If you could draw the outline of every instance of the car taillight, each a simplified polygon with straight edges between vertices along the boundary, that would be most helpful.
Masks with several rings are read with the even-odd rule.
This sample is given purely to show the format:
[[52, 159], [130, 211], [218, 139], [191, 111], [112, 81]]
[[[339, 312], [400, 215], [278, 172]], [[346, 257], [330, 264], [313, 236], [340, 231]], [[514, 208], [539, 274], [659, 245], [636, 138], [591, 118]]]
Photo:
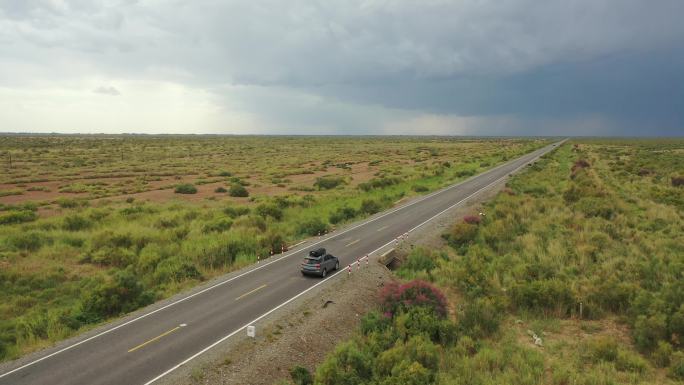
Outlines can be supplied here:
[[316, 268], [320, 268], [320, 264], [316, 264], [315, 267]]

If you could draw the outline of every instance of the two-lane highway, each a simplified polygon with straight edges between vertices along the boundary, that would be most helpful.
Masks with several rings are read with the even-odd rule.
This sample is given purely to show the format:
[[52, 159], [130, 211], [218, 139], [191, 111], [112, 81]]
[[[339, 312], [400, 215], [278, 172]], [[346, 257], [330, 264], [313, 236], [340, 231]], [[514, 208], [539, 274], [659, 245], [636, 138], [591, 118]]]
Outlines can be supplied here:
[[456, 205], [475, 195], [554, 148], [549, 145], [460, 183], [405, 204], [331, 235], [311, 241], [279, 258], [265, 261], [217, 284], [127, 322], [110, 328], [99, 334], [61, 349], [46, 350], [35, 360], [27, 363], [10, 365], [0, 376], [0, 384], [20, 385], [25, 384], [145, 384], [155, 381], [224, 340], [241, 331], [275, 309], [287, 304], [315, 286], [325, 284], [326, 280], [302, 276], [299, 271], [299, 264], [306, 250], [315, 247], [324, 247], [339, 258], [343, 268], [366, 254], [379, 253], [392, 246], [396, 237], [411, 231]]

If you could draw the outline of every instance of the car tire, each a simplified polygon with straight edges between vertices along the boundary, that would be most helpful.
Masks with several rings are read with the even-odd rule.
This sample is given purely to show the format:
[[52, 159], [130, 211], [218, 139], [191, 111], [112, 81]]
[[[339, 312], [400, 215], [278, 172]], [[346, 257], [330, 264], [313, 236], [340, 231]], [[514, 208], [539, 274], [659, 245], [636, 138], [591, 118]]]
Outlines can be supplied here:
[[326, 271], [325, 267], [322, 271], [321, 275], [322, 277], [326, 277], [327, 273], [327, 269]]
[[340, 260], [336, 261], [335, 268], [333, 269], [338, 270], [339, 268], [339, 261]]

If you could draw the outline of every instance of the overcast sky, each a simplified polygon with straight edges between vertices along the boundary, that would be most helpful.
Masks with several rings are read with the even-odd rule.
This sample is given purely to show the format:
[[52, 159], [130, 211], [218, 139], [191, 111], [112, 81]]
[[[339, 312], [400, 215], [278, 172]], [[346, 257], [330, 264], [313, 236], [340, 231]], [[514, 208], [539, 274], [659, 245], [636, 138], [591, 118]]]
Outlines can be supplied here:
[[327, 134], [561, 135], [684, 135], [684, 0], [459, 0], [445, 1], [301, 0], [187, 1], [173, 0], [0, 0], [0, 132], [122, 133]]

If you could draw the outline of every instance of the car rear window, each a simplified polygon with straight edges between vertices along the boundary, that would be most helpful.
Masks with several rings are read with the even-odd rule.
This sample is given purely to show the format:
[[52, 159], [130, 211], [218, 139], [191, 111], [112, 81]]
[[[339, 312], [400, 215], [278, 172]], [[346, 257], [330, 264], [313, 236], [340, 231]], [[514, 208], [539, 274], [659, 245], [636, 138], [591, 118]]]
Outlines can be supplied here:
[[304, 263], [312, 264], [319, 263], [321, 260], [321, 258], [305, 258], [304, 261]]

